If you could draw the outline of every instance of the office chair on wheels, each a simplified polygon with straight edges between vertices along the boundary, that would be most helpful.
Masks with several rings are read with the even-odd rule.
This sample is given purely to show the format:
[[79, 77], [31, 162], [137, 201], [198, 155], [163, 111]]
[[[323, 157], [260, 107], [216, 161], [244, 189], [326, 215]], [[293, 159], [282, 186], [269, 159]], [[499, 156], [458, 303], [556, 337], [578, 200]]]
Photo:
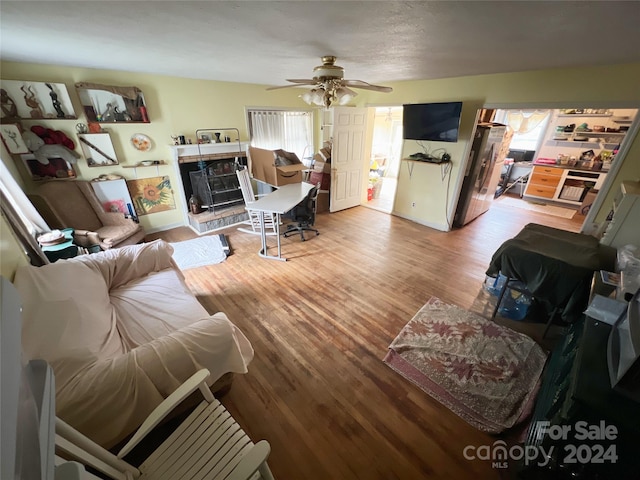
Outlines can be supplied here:
[[299, 233], [302, 241], [305, 241], [304, 232], [307, 231], [315, 232], [316, 235], [319, 235], [319, 230], [312, 228], [315, 222], [317, 199], [320, 187], [320, 183], [319, 183], [311, 189], [304, 200], [294, 207], [290, 213], [294, 223], [287, 225], [287, 228], [283, 235], [287, 237], [295, 233]]

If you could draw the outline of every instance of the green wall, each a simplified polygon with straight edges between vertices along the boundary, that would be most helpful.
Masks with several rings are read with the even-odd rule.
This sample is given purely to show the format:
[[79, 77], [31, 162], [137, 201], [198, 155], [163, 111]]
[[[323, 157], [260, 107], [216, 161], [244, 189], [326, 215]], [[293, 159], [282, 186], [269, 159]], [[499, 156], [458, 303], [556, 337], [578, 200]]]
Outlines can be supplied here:
[[[440, 101], [464, 101], [459, 142], [453, 144], [433, 143], [431, 149], [444, 147], [452, 157], [451, 180], [441, 178], [440, 166], [416, 164], [410, 177], [406, 161], [401, 166], [394, 213], [441, 230], [448, 229], [447, 218], [452, 218], [460, 186], [463, 163], [474, 124], [477, 109], [487, 104], [527, 104], [560, 108], [580, 106], [640, 107], [640, 64], [613, 66], [474, 76], [444, 79], [389, 83], [395, 90], [390, 95], [360, 90], [354, 102], [357, 106], [377, 106]], [[299, 89], [286, 89], [267, 92], [265, 86], [200, 80], [117, 71], [2, 62], [2, 79], [58, 82], [66, 84], [80, 120], [27, 121], [25, 125], [36, 123], [65, 131], [69, 135], [74, 135], [76, 122], [86, 122], [74, 88], [75, 83], [79, 81], [138, 87], [144, 92], [151, 124], [116, 124], [108, 126], [121, 165], [132, 164], [145, 159], [161, 159], [172, 162], [171, 135], [183, 134], [192, 137], [197, 128], [238, 127], [243, 141], [247, 139], [245, 107], [280, 107], [303, 108], [307, 106], [298, 97]], [[177, 210], [142, 216], [141, 221], [146, 230], [160, 230], [185, 223], [185, 213]], [[635, 137], [624, 165], [615, 180], [616, 186], [623, 179], [640, 179], [640, 140]], [[105, 173], [117, 173], [132, 179], [132, 171], [119, 166], [87, 168], [85, 160], [78, 161], [79, 177], [89, 179]], [[147, 153], [137, 152], [128, 140], [134, 132], [148, 134], [155, 143], [154, 149]], [[415, 142], [405, 141], [403, 157], [422, 150]], [[171, 166], [161, 167], [161, 174], [170, 175], [172, 184], [178, 181]], [[610, 205], [610, 197], [597, 217], [602, 219]]]

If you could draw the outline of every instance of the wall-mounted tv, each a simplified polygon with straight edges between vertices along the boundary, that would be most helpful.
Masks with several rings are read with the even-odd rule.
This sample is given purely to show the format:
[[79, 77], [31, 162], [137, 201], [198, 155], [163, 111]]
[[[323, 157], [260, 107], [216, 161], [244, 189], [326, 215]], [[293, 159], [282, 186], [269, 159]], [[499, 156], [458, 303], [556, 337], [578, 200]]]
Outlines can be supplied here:
[[407, 104], [403, 105], [403, 139], [448, 142], [457, 142], [459, 129], [462, 102], [445, 102], [439, 103]]

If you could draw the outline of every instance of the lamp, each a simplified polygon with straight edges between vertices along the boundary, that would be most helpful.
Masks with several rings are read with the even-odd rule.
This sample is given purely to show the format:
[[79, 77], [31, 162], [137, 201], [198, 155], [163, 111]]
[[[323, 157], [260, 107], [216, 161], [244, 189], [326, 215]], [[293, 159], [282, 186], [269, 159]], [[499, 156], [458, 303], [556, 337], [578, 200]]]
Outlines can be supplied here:
[[298, 96], [309, 105], [313, 104], [322, 106], [325, 103], [323, 102], [324, 96], [324, 89], [322, 87], [314, 88]]
[[356, 92], [344, 86], [339, 86], [336, 90], [335, 94], [338, 100], [339, 105], [345, 105], [355, 98], [358, 94]]
[[350, 89], [341, 85], [340, 82], [331, 81], [327, 81], [298, 96], [309, 105], [312, 104], [329, 108], [330, 108], [335, 101], [340, 105], [344, 105], [350, 102], [358, 94]]

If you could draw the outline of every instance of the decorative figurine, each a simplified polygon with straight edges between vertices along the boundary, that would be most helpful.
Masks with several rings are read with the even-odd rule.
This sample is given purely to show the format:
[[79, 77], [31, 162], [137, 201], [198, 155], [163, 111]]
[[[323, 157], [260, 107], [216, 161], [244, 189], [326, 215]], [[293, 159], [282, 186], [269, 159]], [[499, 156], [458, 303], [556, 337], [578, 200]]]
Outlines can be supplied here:
[[14, 101], [8, 94], [5, 89], [0, 89], [0, 106], [5, 117], [14, 118], [18, 116], [17, 107]]
[[221, 134], [220, 132], [216, 132], [214, 133], [215, 137], [215, 143], [221, 143]]
[[24, 92], [24, 100], [27, 106], [31, 108], [30, 114], [32, 118], [44, 118], [43, 113], [35, 93], [30, 85], [25, 88], [24, 84], [20, 89]]
[[111, 103], [107, 103], [106, 105], [106, 109], [101, 116], [101, 121], [104, 122], [115, 122], [116, 120], [116, 113], [114, 105]]
[[116, 121], [131, 121], [132, 119], [131, 115], [128, 114], [130, 113], [125, 112], [121, 112], [119, 111], [119, 107], [115, 106], [117, 107], [114, 107], [115, 117]]
[[61, 104], [59, 100], [58, 101], [58, 96], [55, 92], [51, 84], [47, 83], [45, 83], [45, 84], [50, 91], [50, 98], [51, 96], [53, 106], [57, 113], [57, 118], [65, 118], [65, 114], [61, 107]]

